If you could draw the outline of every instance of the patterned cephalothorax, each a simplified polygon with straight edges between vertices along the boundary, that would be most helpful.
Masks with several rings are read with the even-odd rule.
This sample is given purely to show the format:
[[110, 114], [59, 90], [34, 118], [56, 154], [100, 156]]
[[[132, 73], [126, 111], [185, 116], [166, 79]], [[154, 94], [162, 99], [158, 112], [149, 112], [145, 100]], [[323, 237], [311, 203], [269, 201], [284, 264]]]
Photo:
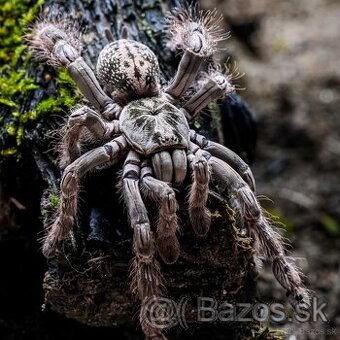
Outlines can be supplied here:
[[[184, 51], [175, 78], [166, 86], [161, 89], [159, 78], [159, 66], [156, 56], [147, 46], [132, 40], [124, 39], [112, 42], [100, 52], [97, 65], [97, 78], [81, 56], [79, 33], [67, 21], [49, 19], [39, 22], [34, 26], [31, 37], [31, 49], [36, 57], [56, 67], [65, 66], [86, 98], [94, 108], [83, 106], [76, 108], [69, 117], [67, 129], [62, 141], [60, 166], [65, 170], [61, 182], [61, 202], [57, 218], [48, 233], [43, 246], [45, 256], [52, 257], [74, 225], [77, 212], [77, 201], [80, 179], [92, 170], [111, 166], [125, 156], [122, 178], [122, 193], [133, 231], [133, 251], [135, 255], [132, 273], [132, 290], [140, 298], [143, 308], [149, 298], [161, 295], [162, 279], [155, 253], [166, 263], [175, 263], [180, 253], [177, 236], [178, 226], [177, 210], [178, 206], [173, 185], [181, 185], [190, 172], [192, 181], [188, 197], [189, 218], [194, 231], [201, 236], [206, 235], [210, 227], [211, 215], [206, 205], [211, 178], [217, 180], [221, 186], [226, 186], [239, 205], [249, 236], [253, 238], [256, 250], [271, 260], [275, 277], [287, 291], [292, 305], [301, 308], [307, 308], [309, 301], [307, 290], [303, 288], [298, 270], [286, 259], [280, 235], [276, 233], [263, 213], [255, 195], [255, 183], [250, 169], [239, 156], [226, 147], [208, 140], [189, 128], [188, 122], [198, 115], [211, 100], [228, 96], [235, 89], [231, 83], [232, 75], [222, 74], [216, 64], [199, 80], [200, 88], [181, 106], [180, 101], [196, 77], [202, 64], [208, 57], [211, 61], [218, 41], [228, 37], [218, 27], [220, 20], [215, 11], [204, 14], [192, 8], [188, 10], [178, 10], [176, 15], [170, 13], [167, 18], [171, 45]], [[159, 206], [159, 219], [153, 232], [143, 199], [154, 199]], [[101, 146], [85, 153], [79, 148], [82, 129], [102, 143]], [[161, 330], [150, 325], [141, 314], [140, 322], [146, 335], [154, 339], [163, 338]]]
[[172, 104], [160, 98], [151, 99], [139, 99], [127, 105], [122, 111], [119, 118], [121, 129], [130, 145], [138, 152], [143, 155], [148, 156], [162, 150], [173, 149], [187, 149], [189, 140], [190, 129], [184, 113]]

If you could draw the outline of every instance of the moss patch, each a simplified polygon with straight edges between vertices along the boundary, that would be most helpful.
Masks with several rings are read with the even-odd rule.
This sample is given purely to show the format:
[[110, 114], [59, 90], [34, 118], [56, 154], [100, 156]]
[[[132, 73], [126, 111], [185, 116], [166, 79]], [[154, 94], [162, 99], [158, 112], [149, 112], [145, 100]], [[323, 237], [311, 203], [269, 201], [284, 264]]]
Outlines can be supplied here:
[[79, 99], [80, 94], [72, 80], [65, 71], [61, 71], [55, 79], [56, 85], [56, 92], [54, 96], [44, 95], [42, 99], [35, 107], [31, 107], [30, 102], [34, 93], [41, 85], [37, 80], [30, 76], [29, 64], [31, 59], [31, 55], [28, 51], [23, 37], [28, 24], [34, 21], [40, 10], [45, 0], [31, 1], [33, 0], [12, 0], [6, 1], [0, 6], [0, 39], [2, 43], [0, 50], [0, 126], [1, 133], [0, 146], [0, 154], [3, 156], [18, 156], [24, 144], [27, 130], [33, 130], [44, 115], [63, 111], [68, 108], [74, 106]]

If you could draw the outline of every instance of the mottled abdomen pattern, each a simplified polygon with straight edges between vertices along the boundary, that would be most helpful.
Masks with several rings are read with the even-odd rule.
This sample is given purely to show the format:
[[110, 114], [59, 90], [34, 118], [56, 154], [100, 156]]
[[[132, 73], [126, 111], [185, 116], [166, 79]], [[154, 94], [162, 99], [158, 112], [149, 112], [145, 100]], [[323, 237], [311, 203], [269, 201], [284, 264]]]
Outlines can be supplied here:
[[161, 150], [172, 148], [187, 148], [189, 139], [189, 127], [186, 119], [184, 115], [180, 110], [170, 103], [159, 98], [145, 98], [133, 102], [126, 106], [121, 113], [119, 118], [121, 129], [130, 145], [138, 152], [145, 155], [149, 155]]
[[116, 100], [124, 104], [138, 98], [157, 96], [159, 92], [159, 66], [158, 61], [153, 52], [146, 46], [138, 42], [131, 40], [122, 39], [111, 43], [102, 50], [99, 56], [97, 64], [97, 73], [99, 81], [104, 85], [105, 90]]

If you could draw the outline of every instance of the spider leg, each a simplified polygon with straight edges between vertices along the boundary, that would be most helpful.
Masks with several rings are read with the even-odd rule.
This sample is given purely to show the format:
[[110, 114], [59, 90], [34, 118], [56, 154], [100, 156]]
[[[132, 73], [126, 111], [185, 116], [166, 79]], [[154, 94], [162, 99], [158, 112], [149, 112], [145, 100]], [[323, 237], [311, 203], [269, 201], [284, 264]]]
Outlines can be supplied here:
[[190, 140], [196, 144], [204, 150], [208, 151], [211, 155], [221, 159], [232, 167], [242, 178], [249, 186], [255, 193], [256, 187], [255, 180], [251, 170], [249, 167], [236, 153], [222, 145], [211, 141], [207, 139], [203, 136], [197, 133], [193, 129], [190, 132]]
[[124, 201], [127, 207], [130, 222], [134, 232], [133, 237], [133, 251], [135, 255], [132, 265], [132, 279], [131, 288], [133, 293], [136, 294], [142, 303], [140, 317], [140, 323], [145, 334], [151, 338], [161, 337], [161, 333], [159, 329], [151, 326], [145, 318], [145, 306], [150, 298], [160, 296], [162, 292], [163, 283], [163, 279], [160, 271], [159, 264], [154, 257], [155, 249], [155, 244], [153, 234], [151, 230], [146, 208], [142, 199], [139, 188], [140, 168], [140, 156], [134, 151], [130, 151], [124, 164], [122, 183], [123, 182], [122, 190]]
[[152, 170], [148, 161], [146, 160], [142, 162], [141, 179], [141, 190], [149, 197], [160, 202], [159, 215], [157, 223], [156, 242], [156, 246], [159, 254], [164, 262], [170, 264], [174, 263], [177, 261], [179, 254], [179, 243], [175, 233], [179, 228], [177, 214], [178, 205], [176, 199], [174, 190], [166, 183], [155, 178], [153, 176]]
[[83, 94], [96, 109], [101, 111], [106, 118], [110, 119], [117, 118], [121, 111], [121, 107], [116, 103], [104, 92], [90, 67], [86, 63], [82, 57], [78, 57], [78, 58], [67, 65], [67, 68], [70, 74]]
[[191, 224], [196, 234], [200, 236], [205, 236], [210, 229], [211, 221], [211, 214], [209, 210], [206, 206], [209, 192], [209, 184], [211, 176], [211, 169], [204, 152], [197, 146], [191, 143], [190, 152], [188, 155], [188, 159], [192, 172], [192, 184], [190, 188], [188, 201], [189, 203], [189, 216]]
[[234, 87], [230, 84], [230, 76], [224, 74], [218, 71], [214, 70], [208, 74], [208, 78], [204, 83], [202, 87], [182, 106], [182, 109], [186, 115], [188, 119], [192, 119], [196, 117], [204, 107], [205, 107], [212, 101], [217, 99], [222, 98], [234, 91]]
[[106, 140], [113, 137], [120, 132], [118, 120], [106, 121], [93, 110], [86, 106], [82, 106], [77, 108], [73, 111], [68, 119], [67, 127], [61, 143], [61, 157], [60, 162], [61, 168], [64, 168], [80, 156], [80, 137], [81, 131], [85, 128], [95, 137], [100, 140]]
[[213, 177], [217, 179], [222, 184], [232, 189], [241, 205], [241, 210], [249, 229], [249, 234], [255, 241], [255, 245], [259, 247], [258, 251], [263, 253], [271, 262], [274, 275], [280, 284], [286, 289], [289, 296], [291, 304], [296, 308], [305, 309], [309, 308], [309, 295], [307, 290], [302, 287], [302, 283], [300, 275], [296, 267], [287, 260], [281, 237], [272, 227], [264, 215], [258, 202], [253, 192], [246, 183], [235, 170], [231, 168], [228, 164], [221, 160], [213, 156], [208, 160], [211, 165]]
[[177, 102], [191, 85], [197, 74], [203, 61], [213, 55], [217, 42], [228, 38], [228, 34], [223, 33], [218, 27], [219, 22], [222, 20], [215, 11], [204, 14], [194, 5], [189, 8], [180, 10], [177, 14], [169, 14], [166, 19], [167, 23], [167, 31], [170, 37], [170, 41], [175, 47], [184, 50], [184, 53], [179, 64], [177, 72], [172, 82], [165, 88], [164, 93], [166, 98], [173, 102]]
[[172, 102], [177, 102], [191, 85], [196, 76], [201, 65], [205, 58], [190, 52], [191, 51], [185, 51], [182, 57], [180, 62], [175, 76], [173, 80], [164, 91], [165, 97]]
[[31, 37], [29, 37], [30, 49], [38, 60], [44, 61], [56, 68], [62, 67], [66, 67], [75, 82], [85, 97], [97, 110], [101, 111], [106, 118], [112, 119], [118, 116], [122, 108], [116, 103], [104, 92], [94, 74], [94, 73], [81, 56], [81, 50], [80, 33], [71, 22], [64, 19], [60, 19], [46, 18], [35, 23], [31, 32]]
[[43, 244], [43, 253], [46, 257], [50, 257], [54, 255], [58, 243], [67, 237], [75, 222], [75, 218], [77, 213], [77, 197], [79, 189], [79, 180], [83, 177], [90, 171], [99, 167], [103, 168], [112, 165], [118, 160], [121, 153], [127, 149], [127, 143], [124, 137], [121, 136], [110, 142], [86, 153], [67, 166], [61, 181], [61, 197], [58, 215], [49, 232]]

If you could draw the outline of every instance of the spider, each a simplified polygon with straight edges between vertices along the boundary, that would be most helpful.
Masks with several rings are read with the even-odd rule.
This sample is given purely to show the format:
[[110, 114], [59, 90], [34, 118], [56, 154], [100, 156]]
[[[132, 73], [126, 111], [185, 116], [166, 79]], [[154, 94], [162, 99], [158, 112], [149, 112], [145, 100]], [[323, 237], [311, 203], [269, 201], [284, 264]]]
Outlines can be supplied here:
[[[177, 71], [172, 81], [164, 87], [160, 87], [160, 71], [157, 57], [146, 45], [130, 39], [124, 29], [121, 39], [114, 41], [111, 34], [106, 34], [110, 41], [99, 54], [96, 69], [97, 77], [81, 56], [80, 32], [75, 26], [63, 18], [46, 18], [37, 22], [31, 32], [30, 47], [36, 59], [46, 62], [56, 68], [65, 66], [90, 105], [75, 108], [68, 119], [67, 129], [63, 138], [60, 164], [63, 171], [60, 188], [60, 205], [57, 217], [50, 228], [43, 245], [43, 254], [47, 257], [53, 257], [59, 245], [67, 236], [75, 223], [79, 185], [82, 178], [91, 171], [112, 166], [125, 157], [122, 175], [122, 194], [133, 232], [133, 250], [132, 289], [142, 303], [148, 298], [160, 295], [162, 282], [159, 264], [155, 257], [156, 252], [166, 264], [175, 263], [180, 253], [180, 246], [176, 234], [179, 228], [177, 213], [178, 206], [173, 186], [179, 186], [190, 173], [193, 182], [189, 189], [188, 204], [190, 222], [197, 236], [205, 236], [209, 230], [211, 222], [211, 214], [206, 206], [211, 179], [232, 191], [238, 201], [250, 236], [254, 239], [256, 249], [271, 261], [275, 277], [286, 290], [293, 307], [308, 308], [309, 298], [296, 268], [286, 259], [282, 240], [265, 216], [255, 195], [255, 181], [249, 166], [236, 154], [226, 147], [207, 139], [189, 127], [189, 122], [200, 114], [201, 110], [214, 100], [226, 97], [235, 90], [231, 82], [234, 75], [223, 73], [219, 67], [211, 67], [200, 82], [200, 88], [181, 106], [180, 101], [195, 79], [207, 58], [212, 59], [218, 42], [229, 36], [218, 27], [222, 18], [214, 11], [203, 12], [191, 7], [179, 9], [166, 17], [167, 31], [172, 45], [183, 52]], [[155, 235], [152, 230], [143, 198], [155, 200], [159, 206], [159, 214]], [[82, 154], [80, 147], [80, 140], [83, 129], [101, 143], [101, 146]], [[151, 338], [163, 338], [162, 333], [144, 322], [142, 315], [140, 319], [144, 333]]]

